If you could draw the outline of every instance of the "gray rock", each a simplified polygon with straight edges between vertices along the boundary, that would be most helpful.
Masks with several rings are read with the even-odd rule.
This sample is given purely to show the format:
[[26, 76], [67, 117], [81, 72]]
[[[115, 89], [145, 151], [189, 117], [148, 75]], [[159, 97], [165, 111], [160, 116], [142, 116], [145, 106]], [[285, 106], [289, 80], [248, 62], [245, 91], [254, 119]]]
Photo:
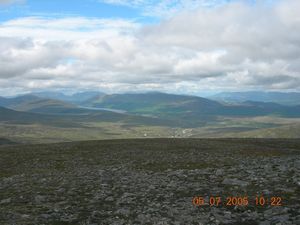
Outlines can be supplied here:
[[224, 170], [222, 169], [217, 169], [215, 174], [217, 175], [215, 176], [220, 176], [224, 174]]
[[30, 217], [31, 216], [27, 214], [23, 214], [21, 217], [23, 218], [21, 219], [29, 219]]
[[104, 200], [108, 202], [113, 202], [114, 200], [115, 199], [111, 196], [108, 197]]
[[35, 195], [34, 201], [35, 199], [35, 203], [40, 204], [44, 202], [45, 202], [46, 198], [46, 197], [41, 195], [37, 195], [36, 197]]
[[121, 208], [117, 210], [116, 213], [117, 214], [119, 214], [126, 217], [129, 217], [130, 213], [130, 210], [129, 209]]
[[267, 221], [263, 221], [258, 224], [260, 225], [271, 225], [271, 222], [266, 220]]
[[236, 178], [225, 178], [222, 183], [224, 185], [240, 186], [244, 187], [249, 185], [249, 183], [245, 181], [240, 180]]
[[6, 198], [8, 199], [1, 200], [0, 203], [1, 204], [7, 204], [11, 203], [11, 198]]

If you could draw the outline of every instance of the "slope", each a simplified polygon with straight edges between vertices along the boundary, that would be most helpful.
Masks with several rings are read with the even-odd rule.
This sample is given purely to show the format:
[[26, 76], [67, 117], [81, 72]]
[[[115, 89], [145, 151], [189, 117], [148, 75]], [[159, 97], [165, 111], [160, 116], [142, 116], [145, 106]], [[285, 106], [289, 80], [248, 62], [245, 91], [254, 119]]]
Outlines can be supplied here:
[[272, 102], [281, 104], [286, 105], [299, 105], [300, 103], [300, 93], [294, 92], [287, 93], [279, 92], [265, 92], [253, 91], [251, 92], [224, 92], [208, 97], [211, 99], [220, 101], [231, 102], [236, 102], [253, 101], [268, 102]]
[[188, 96], [159, 93], [146, 93], [142, 94], [121, 94], [107, 95], [91, 99], [84, 104], [95, 107], [101, 107], [125, 110], [132, 113], [141, 114], [147, 114], [167, 118], [176, 118], [188, 120], [200, 120], [205, 121], [214, 120], [215, 117], [220, 116], [256, 116], [271, 115], [300, 117], [300, 106], [286, 106], [275, 104], [260, 102], [246, 102], [238, 104], [222, 104], [216, 101], [194, 96]]

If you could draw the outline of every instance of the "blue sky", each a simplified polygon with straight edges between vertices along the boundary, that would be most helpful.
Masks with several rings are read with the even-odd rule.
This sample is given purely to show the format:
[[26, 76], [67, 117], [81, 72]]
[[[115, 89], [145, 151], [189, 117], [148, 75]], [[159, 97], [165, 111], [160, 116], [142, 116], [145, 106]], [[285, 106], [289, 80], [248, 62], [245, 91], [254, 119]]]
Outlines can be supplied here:
[[11, 94], [45, 90], [98, 90], [107, 92], [146, 91], [161, 91], [192, 94], [209, 92], [251, 90], [290, 91], [300, 91], [300, 0], [147, 0], [9, 0], [0, 0], [0, 93]]
[[141, 16], [138, 9], [131, 8], [126, 6], [103, 3], [95, 0], [54, 0], [50, 1], [32, 0], [28, 0], [24, 3], [5, 5], [1, 7], [1, 11], [0, 18], [2, 21], [19, 17], [34, 16], [44, 16], [53, 17], [74, 16], [95, 17], [108, 18], [114, 18], [119, 17], [128, 19], [133, 18], [140, 18]]
[[[184, 4], [182, 0], [169, 1], [151, 0], [146, 1], [144, 0], [132, 0], [134, 1], [126, 0], [50, 0], [27, 0], [25, 1], [14, 1], [14, 3], [1, 5], [0, 8], [0, 21], [4, 21], [20, 17], [35, 16], [61, 17], [68, 16], [81, 16], [86, 17], [109, 18], [114, 18], [135, 19], [145, 23], [157, 22], [159, 16], [153, 15], [145, 10], [151, 9], [156, 5], [161, 4], [164, 10], [167, 10], [178, 7]], [[203, 5], [207, 7], [213, 7], [220, 4], [223, 4], [233, 0], [189, 0], [189, 8], [195, 8], [200, 5]], [[257, 0], [243, 0], [249, 4], [255, 4]], [[264, 0], [270, 2], [272, 0]]]

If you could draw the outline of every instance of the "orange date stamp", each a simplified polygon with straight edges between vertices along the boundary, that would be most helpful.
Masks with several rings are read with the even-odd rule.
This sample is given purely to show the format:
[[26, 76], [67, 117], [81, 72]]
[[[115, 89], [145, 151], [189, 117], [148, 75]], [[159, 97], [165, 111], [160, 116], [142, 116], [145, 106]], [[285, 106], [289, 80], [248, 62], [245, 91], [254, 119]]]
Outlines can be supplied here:
[[251, 205], [264, 207], [262, 206], [281, 206], [283, 205], [283, 201], [281, 197], [276, 196], [268, 197], [261, 196], [257, 196], [253, 198], [249, 198], [248, 196], [230, 196], [223, 198], [225, 197], [215, 196], [210, 196], [205, 198], [202, 196], [196, 196], [192, 198], [192, 204], [195, 206], [208, 206], [212, 207], [225, 206], [229, 207], [236, 206], [246, 206], [244, 207]]

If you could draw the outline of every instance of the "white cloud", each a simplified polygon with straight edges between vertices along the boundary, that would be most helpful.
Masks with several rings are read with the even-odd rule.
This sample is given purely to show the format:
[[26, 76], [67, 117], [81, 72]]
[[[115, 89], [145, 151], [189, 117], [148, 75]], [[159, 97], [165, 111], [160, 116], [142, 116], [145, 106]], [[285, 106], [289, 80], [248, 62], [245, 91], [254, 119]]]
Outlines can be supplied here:
[[260, 4], [250, 5], [240, 3], [231, 3], [215, 8], [205, 8], [201, 7], [193, 11], [180, 13], [158, 24], [145, 26], [134, 21], [115, 19], [109, 20], [74, 17], [59, 19], [55, 19], [32, 17], [7, 21], [0, 24], [0, 87], [4, 92], [7, 86], [14, 87], [16, 91], [43, 88], [100, 88], [106, 91], [147, 90], [151, 89], [155, 90], [196, 92], [200, 90], [227, 89], [265, 89], [300, 90], [300, 19], [295, 10], [300, 8], [300, 1], [292, 0], [287, 0], [271, 5]]
[[143, 15], [149, 16], [160, 17], [171, 17], [180, 11], [191, 10], [197, 9], [199, 7], [212, 7], [219, 6], [225, 4], [228, 0], [98, 0], [101, 2], [107, 3], [109, 4], [120, 5], [139, 9]]

